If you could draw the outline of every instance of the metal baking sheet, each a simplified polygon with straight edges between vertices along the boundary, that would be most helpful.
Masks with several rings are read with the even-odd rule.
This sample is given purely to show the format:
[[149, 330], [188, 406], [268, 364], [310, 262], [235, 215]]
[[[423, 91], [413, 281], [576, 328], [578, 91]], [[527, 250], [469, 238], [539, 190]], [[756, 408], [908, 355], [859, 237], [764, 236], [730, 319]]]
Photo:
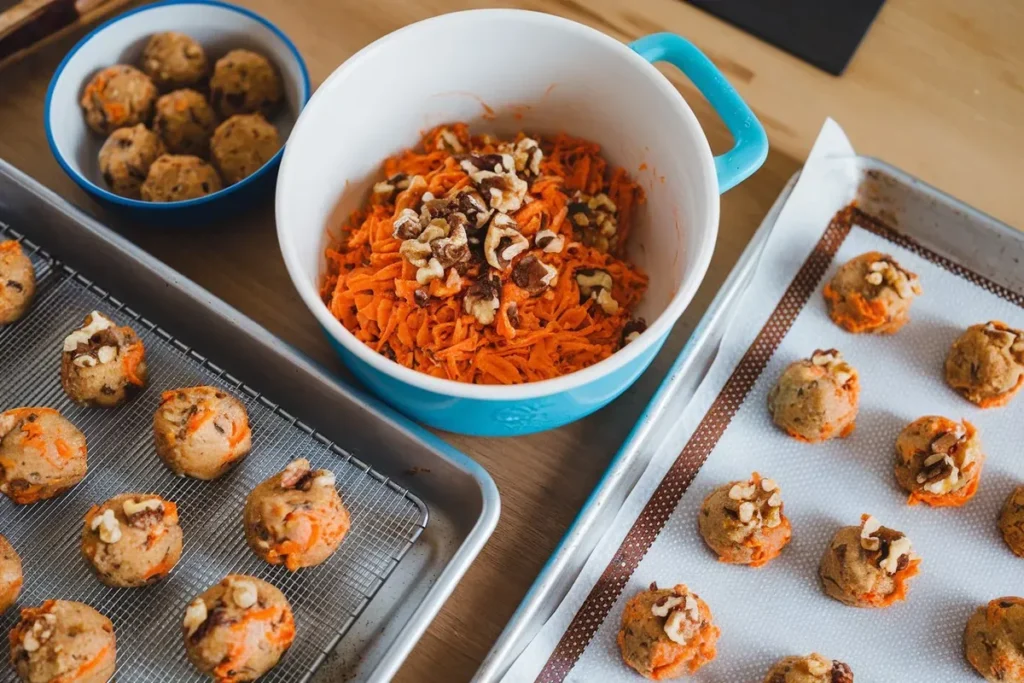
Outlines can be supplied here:
[[[493, 529], [498, 510], [498, 495], [490, 478], [469, 459], [385, 409], [340, 386], [242, 316], [78, 212], [10, 167], [0, 165], [0, 239], [19, 238], [36, 265], [38, 285], [33, 307], [25, 318], [0, 330], [0, 409], [32, 404], [57, 408], [87, 435], [90, 470], [84, 481], [62, 497], [26, 507], [0, 500], [0, 529], [24, 558], [26, 581], [19, 605], [32, 605], [53, 597], [85, 601], [113, 619], [118, 639], [118, 679], [142, 682], [205, 680], [187, 662], [180, 639], [180, 618], [189, 600], [230, 572], [254, 574], [283, 590], [295, 610], [298, 636], [289, 652], [263, 681], [388, 680]], [[352, 529], [339, 551], [326, 564], [296, 573], [262, 563], [246, 548], [240, 511], [250, 489], [298, 456], [337, 472], [339, 490], [353, 517]], [[168, 580], [144, 589], [109, 589], [94, 579], [78, 551], [83, 516], [90, 506], [125, 491], [155, 491], [178, 503], [186, 542], [183, 557]], [[155, 456], [152, 443], [152, 417], [163, 389], [210, 383], [230, 390], [246, 404], [253, 430], [253, 450], [243, 463], [215, 483], [174, 477]], [[145, 392], [117, 410], [81, 409], [64, 396], [57, 372], [61, 339], [94, 309], [134, 328], [145, 342], [151, 378]], [[16, 609], [0, 617], [4, 633], [17, 621]], [[405, 482], [412, 467], [432, 473]], [[15, 681], [12, 669], [0, 668], [0, 681]]]

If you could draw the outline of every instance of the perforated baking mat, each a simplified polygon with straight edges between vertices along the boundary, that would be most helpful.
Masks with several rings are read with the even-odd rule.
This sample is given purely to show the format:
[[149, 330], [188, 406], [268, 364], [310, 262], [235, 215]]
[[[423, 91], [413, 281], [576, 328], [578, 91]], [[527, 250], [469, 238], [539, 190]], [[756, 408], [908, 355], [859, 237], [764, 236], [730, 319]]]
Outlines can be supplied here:
[[[60, 498], [20, 507], [0, 498], [0, 532], [9, 539], [23, 559], [25, 582], [18, 606], [36, 605], [49, 598], [77, 600], [91, 605], [114, 621], [118, 647], [117, 680], [133, 683], [206, 680], [187, 662], [179, 628], [186, 604], [229, 573], [251, 574], [281, 588], [295, 611], [297, 638], [278, 666], [260, 680], [271, 682], [307, 681], [376, 594], [427, 525], [428, 510], [417, 497], [335, 445], [240, 379], [231, 375], [132, 308], [57, 261], [6, 223], [0, 223], [0, 239], [20, 239], [35, 264], [38, 282], [36, 298], [26, 318], [0, 329], [0, 411], [20, 406], [54, 407], [81, 429], [87, 438], [89, 470], [85, 480]], [[244, 541], [242, 510], [246, 496], [256, 485], [299, 456], [336, 473], [340, 494], [352, 517], [352, 528], [337, 553], [322, 565], [292, 573], [257, 560]], [[143, 589], [112, 589], [97, 582], [81, 556], [79, 546], [83, 515], [92, 506], [121, 492], [155, 492], [177, 503], [185, 539], [182, 559], [166, 581]], [[164, 389], [207, 384], [227, 389], [245, 403], [253, 432], [253, 450], [241, 464], [214, 483], [173, 476], [155, 454], [151, 421]], [[123, 325], [131, 325], [144, 341], [150, 377], [146, 389], [125, 406], [111, 410], [82, 408], [72, 403], [62, 391], [59, 378], [62, 339], [95, 309]], [[0, 627], [6, 634], [18, 619], [16, 608], [0, 615]], [[17, 678], [4, 657], [0, 666], [0, 681], [13, 683]]]

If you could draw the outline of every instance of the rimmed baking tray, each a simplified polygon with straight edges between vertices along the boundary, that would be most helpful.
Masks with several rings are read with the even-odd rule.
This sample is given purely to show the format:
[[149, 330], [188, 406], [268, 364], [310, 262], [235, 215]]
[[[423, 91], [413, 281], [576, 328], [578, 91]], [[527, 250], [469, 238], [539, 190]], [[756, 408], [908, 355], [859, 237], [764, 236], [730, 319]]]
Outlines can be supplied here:
[[[189, 600], [230, 572], [254, 574], [280, 587], [296, 610], [297, 640], [280, 664], [263, 681], [385, 681], [395, 671], [494, 529], [500, 502], [492, 479], [471, 460], [384, 407], [333, 381], [327, 374], [236, 311], [100, 225], [13, 168], [0, 162], [0, 239], [19, 238], [36, 265], [38, 284], [33, 308], [23, 320], [0, 329], [0, 410], [32, 404], [58, 408], [87, 435], [90, 472], [83, 482], [60, 498], [24, 507], [0, 499], [0, 528], [23, 557], [26, 579], [19, 605], [32, 605], [53, 597], [90, 603], [113, 620], [118, 638], [118, 680], [137, 682], [205, 680], [186, 661], [180, 638], [180, 619]], [[339, 490], [352, 515], [353, 527], [338, 553], [322, 566], [295, 573], [257, 561], [244, 542], [240, 509], [253, 486], [298, 456], [337, 472]], [[78, 551], [83, 516], [91, 505], [126, 491], [155, 491], [178, 503], [185, 537], [184, 556], [168, 580], [144, 589], [109, 589], [92, 577]], [[231, 390], [245, 402], [253, 428], [253, 451], [241, 465], [213, 483], [175, 477], [156, 458], [152, 443], [152, 417], [163, 389], [210, 383]], [[94, 309], [136, 329], [146, 344], [150, 380], [145, 392], [117, 410], [86, 409], [73, 405], [61, 391], [58, 374], [61, 339]], [[5, 633], [18, 618], [13, 608], [0, 618]], [[1, 681], [16, 680], [6, 664], [0, 671]]]

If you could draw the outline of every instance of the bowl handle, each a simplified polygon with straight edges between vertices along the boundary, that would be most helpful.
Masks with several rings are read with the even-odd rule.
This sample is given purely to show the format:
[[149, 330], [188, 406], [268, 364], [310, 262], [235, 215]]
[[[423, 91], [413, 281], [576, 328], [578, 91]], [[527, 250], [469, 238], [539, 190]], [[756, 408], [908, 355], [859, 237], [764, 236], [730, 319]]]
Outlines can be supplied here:
[[677, 67], [685, 74], [708, 101], [727, 127], [734, 139], [734, 146], [727, 152], [714, 158], [719, 187], [719, 191], [723, 193], [747, 178], [764, 163], [768, 152], [768, 140], [764, 129], [750, 108], [712, 62], [691, 42], [677, 35], [669, 33], [659, 33], [646, 36], [631, 43], [630, 47], [650, 63], [665, 61]]

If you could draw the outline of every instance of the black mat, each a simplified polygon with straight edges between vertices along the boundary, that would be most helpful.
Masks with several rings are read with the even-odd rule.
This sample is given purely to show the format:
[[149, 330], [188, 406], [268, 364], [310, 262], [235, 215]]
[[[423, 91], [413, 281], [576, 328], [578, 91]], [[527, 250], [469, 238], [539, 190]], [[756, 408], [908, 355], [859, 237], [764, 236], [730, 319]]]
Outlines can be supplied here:
[[740, 27], [744, 30], [834, 75], [841, 75], [873, 21], [885, 0], [683, 0]]

